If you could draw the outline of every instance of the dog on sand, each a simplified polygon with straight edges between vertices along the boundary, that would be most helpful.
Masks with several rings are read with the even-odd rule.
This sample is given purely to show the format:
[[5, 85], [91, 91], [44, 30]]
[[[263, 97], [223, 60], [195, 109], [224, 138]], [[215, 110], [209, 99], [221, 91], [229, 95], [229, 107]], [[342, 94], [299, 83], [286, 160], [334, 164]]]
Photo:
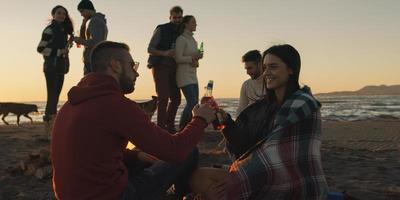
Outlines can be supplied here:
[[153, 115], [157, 108], [157, 101], [158, 97], [156, 96], [152, 96], [152, 100], [147, 101], [145, 102], [137, 103], [138, 105], [149, 117], [151, 119]]
[[30, 120], [32, 124], [33, 122], [32, 118], [27, 115], [32, 112], [38, 112], [38, 108], [37, 105], [32, 104], [14, 103], [0, 103], [0, 115], [3, 115], [2, 120], [6, 125], [9, 125], [9, 123], [5, 121], [5, 117], [10, 113], [17, 115], [17, 125], [19, 125], [20, 119], [21, 114]]

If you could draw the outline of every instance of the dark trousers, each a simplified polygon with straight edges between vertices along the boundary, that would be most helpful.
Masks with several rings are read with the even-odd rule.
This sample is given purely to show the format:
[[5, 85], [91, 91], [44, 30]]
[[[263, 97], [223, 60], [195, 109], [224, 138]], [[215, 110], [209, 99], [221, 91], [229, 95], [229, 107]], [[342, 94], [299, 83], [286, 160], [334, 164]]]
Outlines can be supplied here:
[[181, 89], [185, 97], [186, 101], [186, 105], [183, 111], [180, 119], [179, 128], [182, 129], [186, 126], [186, 124], [190, 122], [192, 118], [192, 111], [195, 105], [198, 104], [199, 98], [199, 89], [198, 84], [191, 84], [183, 87]]
[[56, 114], [57, 112], [57, 107], [64, 80], [64, 74], [46, 73], [45, 73], [47, 92], [47, 101], [45, 111], [45, 116], [43, 117], [44, 121], [48, 121], [50, 120], [50, 116]]
[[178, 108], [181, 102], [181, 96], [180, 91], [176, 84], [176, 67], [160, 66], [154, 66], [152, 69], [153, 76], [158, 97], [157, 120], [158, 126], [170, 131], [175, 130], [175, 119]]
[[167, 189], [174, 184], [176, 191], [177, 195], [181, 197], [190, 192], [189, 183], [189, 179], [194, 170], [197, 169], [198, 164], [199, 152], [197, 148], [195, 148], [185, 161], [179, 165], [168, 163], [163, 161], [159, 161], [152, 165], [139, 170], [136, 168], [129, 168], [129, 181], [127, 187], [121, 196], [121, 200], [155, 200], [164, 199]]

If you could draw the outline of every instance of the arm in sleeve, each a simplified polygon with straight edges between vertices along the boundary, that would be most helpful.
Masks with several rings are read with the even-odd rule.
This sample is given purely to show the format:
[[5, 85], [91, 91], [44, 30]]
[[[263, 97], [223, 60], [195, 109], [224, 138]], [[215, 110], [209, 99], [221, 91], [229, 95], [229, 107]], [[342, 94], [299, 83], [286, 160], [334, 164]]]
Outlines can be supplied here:
[[157, 47], [161, 39], [161, 28], [156, 28], [153, 33], [153, 35], [148, 46], [148, 53], [155, 56], [159, 56], [162, 55], [161, 51], [157, 50]]
[[179, 163], [183, 162], [195, 147], [202, 137], [207, 124], [201, 118], [195, 118], [189, 123], [185, 129], [174, 135], [171, 134], [150, 121], [150, 118], [132, 101], [127, 99], [123, 104], [119, 103], [113, 110], [112, 116], [118, 116], [108, 127], [112, 127], [112, 131], [124, 138], [126, 138], [141, 150], [160, 159], [168, 162]]
[[225, 123], [225, 127], [222, 131], [222, 133], [225, 138], [227, 142], [227, 148], [231, 154], [234, 154], [237, 158], [239, 157], [255, 144], [256, 138], [254, 135], [250, 134], [249, 129], [249, 128], [245, 123], [235, 122], [231, 119], [230, 115], [229, 114], [229, 118]]
[[90, 36], [86, 40], [82, 38], [82, 45], [86, 46], [88, 48], [92, 48], [97, 44], [100, 42], [105, 40], [107, 35], [107, 28], [105, 23], [101, 21], [97, 20], [95, 20], [90, 22], [89, 27]]
[[192, 63], [192, 56], [184, 56], [184, 54], [187, 44], [186, 45], [186, 40], [182, 37], [181, 36], [177, 38], [176, 43], [175, 59], [178, 64], [189, 63], [189, 64]]
[[52, 52], [52, 50], [48, 45], [50, 42], [53, 36], [53, 32], [51, 28], [49, 27], [48, 27], [43, 31], [42, 35], [40, 43], [39, 43], [37, 48], [37, 52], [41, 53], [44, 56], [50, 56]]

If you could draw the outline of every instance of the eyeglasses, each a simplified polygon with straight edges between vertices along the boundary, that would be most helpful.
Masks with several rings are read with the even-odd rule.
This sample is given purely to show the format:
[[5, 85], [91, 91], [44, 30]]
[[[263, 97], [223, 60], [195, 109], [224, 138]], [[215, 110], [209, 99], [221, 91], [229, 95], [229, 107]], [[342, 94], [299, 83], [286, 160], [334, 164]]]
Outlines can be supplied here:
[[122, 59], [117, 59], [122, 62], [127, 63], [131, 66], [133, 70], [137, 72], [139, 67], [140, 63], [136, 61], [130, 62], [132, 61], [126, 61]]
[[140, 62], [134, 61], [132, 68], [137, 72], [140, 64]]

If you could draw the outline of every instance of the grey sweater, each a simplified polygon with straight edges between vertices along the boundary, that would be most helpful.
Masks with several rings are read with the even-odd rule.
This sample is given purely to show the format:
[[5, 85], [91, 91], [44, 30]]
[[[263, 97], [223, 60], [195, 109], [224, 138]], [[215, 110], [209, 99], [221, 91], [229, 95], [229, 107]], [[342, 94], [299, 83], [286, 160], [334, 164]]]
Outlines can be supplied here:
[[106, 23], [105, 15], [101, 13], [95, 13], [91, 18], [89, 22], [88, 26], [86, 30], [86, 39], [82, 43], [85, 47], [83, 55], [85, 63], [86, 61], [87, 63], [90, 59], [90, 50], [98, 43], [107, 39], [108, 31], [108, 29]]

